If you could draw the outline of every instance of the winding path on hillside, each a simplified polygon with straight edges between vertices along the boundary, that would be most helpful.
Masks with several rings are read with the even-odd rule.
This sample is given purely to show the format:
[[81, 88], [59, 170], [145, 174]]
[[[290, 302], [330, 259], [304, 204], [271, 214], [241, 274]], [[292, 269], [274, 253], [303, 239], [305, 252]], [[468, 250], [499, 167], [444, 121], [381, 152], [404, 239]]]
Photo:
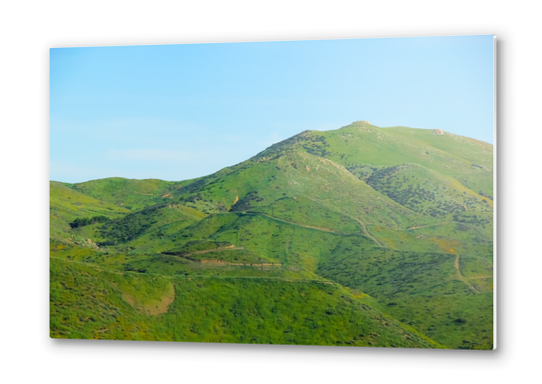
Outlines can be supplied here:
[[383, 245], [375, 238], [369, 233], [367, 229], [365, 224], [359, 219], [354, 219], [358, 221], [358, 222], [362, 227], [365, 235], [370, 238], [380, 246], [382, 247]]
[[[331, 233], [342, 236], [359, 236], [359, 234], [353, 233], [346, 233], [335, 231], [331, 229], [322, 227], [311, 226], [292, 222], [281, 219], [262, 213], [252, 213], [254, 214], [264, 216], [270, 219], [292, 225], [305, 228], [312, 229], [329, 233]], [[366, 228], [365, 224], [358, 219], [354, 219], [362, 226], [363, 230], [363, 235], [371, 239], [380, 246], [384, 246], [370, 234]]]
[[233, 246], [221, 247], [214, 249], [198, 251], [192, 253], [172, 252], [163, 252], [160, 254], [167, 255], [171, 255], [189, 260], [193, 262], [204, 264], [212, 264], [228, 266], [235, 266], [258, 267], [271, 267], [282, 266], [282, 263], [262, 263], [264, 262], [256, 263], [252, 262], [242, 263], [243, 262], [236, 263], [215, 259], [205, 259], [201, 260], [192, 258], [190, 257], [197, 254], [203, 254], [215, 252], [222, 251], [236, 250], [245, 249], [244, 247], [237, 247]]
[[[207, 276], [196, 275], [192, 276], [170, 275], [166, 275], [154, 273], [145, 273], [145, 275], [160, 277], [167, 279], [180, 280], [205, 279], [219, 279], [224, 280], [231, 279], [262, 280], [283, 281], [295, 283], [314, 283], [339, 286], [337, 287], [341, 287], [343, 286], [331, 280], [323, 279], [324, 280], [318, 279], [299, 278], [291, 277], [269, 276], [215, 276], [217, 275]], [[101, 272], [110, 273], [118, 275], [123, 275], [132, 274], [136, 272], [116, 270], [105, 268], [87, 262], [71, 260], [57, 257], [50, 257], [50, 259], [54, 259], [59, 261], [84, 265]]]
[[232, 246], [220, 247], [213, 249], [204, 250], [183, 254], [183, 256], [187, 256], [186, 257], [198, 254], [203, 254], [213, 252], [222, 251], [226, 251], [235, 250], [246, 249], [243, 247], [239, 247], [241, 246], [235, 247], [233, 244]]
[[480, 291], [470, 284], [470, 283], [461, 273], [459, 265], [459, 261], [460, 255], [458, 254], [456, 254], [456, 258], [454, 264], [457, 274], [458, 278], [468, 286], [469, 286], [470, 289], [477, 293], [481, 292]]
[[268, 215], [264, 213], [256, 213], [256, 214], [267, 217], [273, 220], [281, 222], [288, 224], [306, 228], [313, 229], [330, 233], [332, 233], [340, 235], [354, 235], [335, 231], [331, 229], [323, 227], [319, 227], [306, 225], [288, 221]]
[[[349, 215], [345, 215], [350, 218], [355, 220], [360, 224], [363, 229], [363, 235], [371, 239], [377, 244], [381, 247], [385, 247], [379, 241], [370, 234], [366, 227], [365, 223], [363, 223], [360, 219], [353, 217]], [[306, 196], [308, 197], [308, 198], [318, 204], [323, 205], [322, 202], [319, 201], [311, 197]], [[343, 213], [335, 212], [341, 214]]]

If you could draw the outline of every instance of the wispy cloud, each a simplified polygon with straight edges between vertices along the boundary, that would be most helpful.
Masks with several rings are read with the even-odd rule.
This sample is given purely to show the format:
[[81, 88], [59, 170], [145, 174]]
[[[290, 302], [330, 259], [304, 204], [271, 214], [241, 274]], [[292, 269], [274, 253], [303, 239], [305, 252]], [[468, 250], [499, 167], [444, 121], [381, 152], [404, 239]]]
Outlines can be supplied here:
[[106, 167], [102, 166], [88, 167], [90, 166], [82, 166], [77, 164], [60, 161], [50, 161], [50, 178], [51, 180], [67, 182], [79, 182], [106, 177], [121, 176], [125, 175], [122, 170], [113, 168], [109, 166]]
[[111, 160], [132, 161], [157, 162], [178, 161], [182, 161], [196, 158], [202, 156], [202, 153], [196, 153], [178, 150], [158, 149], [113, 149], [106, 152], [106, 158]]
[[133, 145], [147, 145], [160, 146], [163, 142], [164, 137], [168, 137], [175, 141], [179, 141], [184, 140], [193, 141], [199, 137], [199, 133], [205, 130], [205, 127], [193, 123], [176, 120], [167, 119], [135, 118], [126, 118], [108, 119], [84, 122], [72, 121], [63, 119], [51, 118], [51, 140], [61, 143], [94, 140], [108, 141], [124, 143], [130, 143]]

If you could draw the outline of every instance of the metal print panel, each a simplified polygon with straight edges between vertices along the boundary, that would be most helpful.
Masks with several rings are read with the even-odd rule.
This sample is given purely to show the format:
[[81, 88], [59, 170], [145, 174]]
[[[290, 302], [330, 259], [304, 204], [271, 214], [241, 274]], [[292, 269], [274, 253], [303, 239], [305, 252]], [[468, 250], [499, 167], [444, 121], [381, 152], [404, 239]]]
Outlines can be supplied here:
[[494, 39], [492, 35], [439, 37], [74, 48], [55, 48], [50, 51], [50, 334], [52, 338], [314, 345], [447, 349], [494, 349]]

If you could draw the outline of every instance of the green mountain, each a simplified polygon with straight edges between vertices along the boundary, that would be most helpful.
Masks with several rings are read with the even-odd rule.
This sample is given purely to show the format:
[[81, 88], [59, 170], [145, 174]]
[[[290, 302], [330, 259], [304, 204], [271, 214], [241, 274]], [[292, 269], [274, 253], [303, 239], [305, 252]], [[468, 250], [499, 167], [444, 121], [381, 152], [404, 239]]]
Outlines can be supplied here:
[[493, 345], [493, 148], [490, 144], [440, 131], [400, 127], [380, 128], [365, 122], [357, 122], [334, 131], [306, 131], [274, 145], [245, 161], [201, 178], [179, 182], [112, 178], [73, 184], [51, 182], [51, 337], [333, 345], [490, 349]]

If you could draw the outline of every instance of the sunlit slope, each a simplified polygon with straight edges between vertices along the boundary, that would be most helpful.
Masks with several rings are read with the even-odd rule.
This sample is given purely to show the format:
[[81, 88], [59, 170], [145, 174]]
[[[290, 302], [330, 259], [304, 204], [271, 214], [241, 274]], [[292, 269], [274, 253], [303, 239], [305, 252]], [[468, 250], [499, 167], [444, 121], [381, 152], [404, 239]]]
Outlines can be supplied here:
[[413, 163], [455, 179], [468, 188], [491, 198], [493, 194], [493, 145], [484, 142], [438, 130], [419, 129], [402, 127], [382, 128], [363, 122], [355, 122], [338, 130], [324, 131], [306, 131], [274, 145], [262, 152], [257, 156], [272, 156], [285, 150], [303, 149], [312, 154], [326, 158], [344, 166], [362, 179], [371, 174], [374, 168], [389, 167]]
[[73, 190], [63, 183], [57, 182], [50, 182], [50, 238], [53, 240], [67, 239], [72, 237], [70, 223], [79, 218], [90, 218], [98, 216], [104, 216], [110, 218], [120, 217], [130, 211], [110, 203], [101, 201]]
[[149, 179], [141, 180], [116, 177], [94, 180], [81, 183], [71, 184], [66, 184], [72, 189], [96, 199], [129, 209], [134, 210], [142, 209], [146, 206], [160, 202], [170, 196], [172, 191], [177, 187], [183, 185], [183, 182], [172, 182], [154, 179]]
[[492, 233], [488, 233], [488, 231], [475, 224], [468, 224], [451, 221], [447, 221], [436, 225], [415, 227], [405, 230], [397, 230], [379, 226], [367, 226], [370, 233], [385, 247], [397, 250], [427, 252], [449, 253], [455, 251], [455, 252], [473, 254], [492, 258], [493, 252], [493, 242]]
[[472, 191], [454, 179], [446, 177], [417, 164], [404, 164], [399, 166], [384, 168], [374, 172], [366, 178], [367, 184], [388, 197], [411, 210], [435, 217], [445, 217], [456, 213], [461, 214], [468, 211], [483, 214], [492, 214], [493, 208], [493, 201]]
[[[281, 151], [276, 157], [253, 159], [240, 164], [235, 170], [224, 176], [211, 175], [191, 192], [179, 188], [179, 204], [183, 204], [204, 210], [211, 209], [219, 212], [234, 211], [243, 211], [273, 213], [273, 206], [277, 217], [295, 221], [317, 223], [314, 217], [310, 218], [306, 215], [307, 209], [298, 210], [297, 215], [280, 216], [284, 209], [280, 209], [278, 200], [286, 198], [294, 199], [299, 197], [304, 205], [313, 204], [313, 209], [325, 209], [341, 216], [346, 216], [353, 220], [358, 220], [365, 224], [380, 224], [400, 228], [410, 225], [435, 221], [431, 218], [425, 218], [403, 207], [389, 198], [377, 192], [342, 166], [330, 160], [301, 151]], [[337, 224], [336, 230], [341, 230], [342, 224]], [[330, 221], [342, 220], [337, 217]]]
[[385, 195], [405, 207], [422, 215], [438, 219], [440, 223], [455, 221], [461, 223], [477, 224], [477, 229], [485, 233], [486, 237], [492, 238], [493, 208], [493, 201], [472, 191], [454, 179], [446, 177], [417, 164], [405, 164], [398, 166], [385, 168], [375, 171], [366, 178], [366, 182], [377, 191]]

